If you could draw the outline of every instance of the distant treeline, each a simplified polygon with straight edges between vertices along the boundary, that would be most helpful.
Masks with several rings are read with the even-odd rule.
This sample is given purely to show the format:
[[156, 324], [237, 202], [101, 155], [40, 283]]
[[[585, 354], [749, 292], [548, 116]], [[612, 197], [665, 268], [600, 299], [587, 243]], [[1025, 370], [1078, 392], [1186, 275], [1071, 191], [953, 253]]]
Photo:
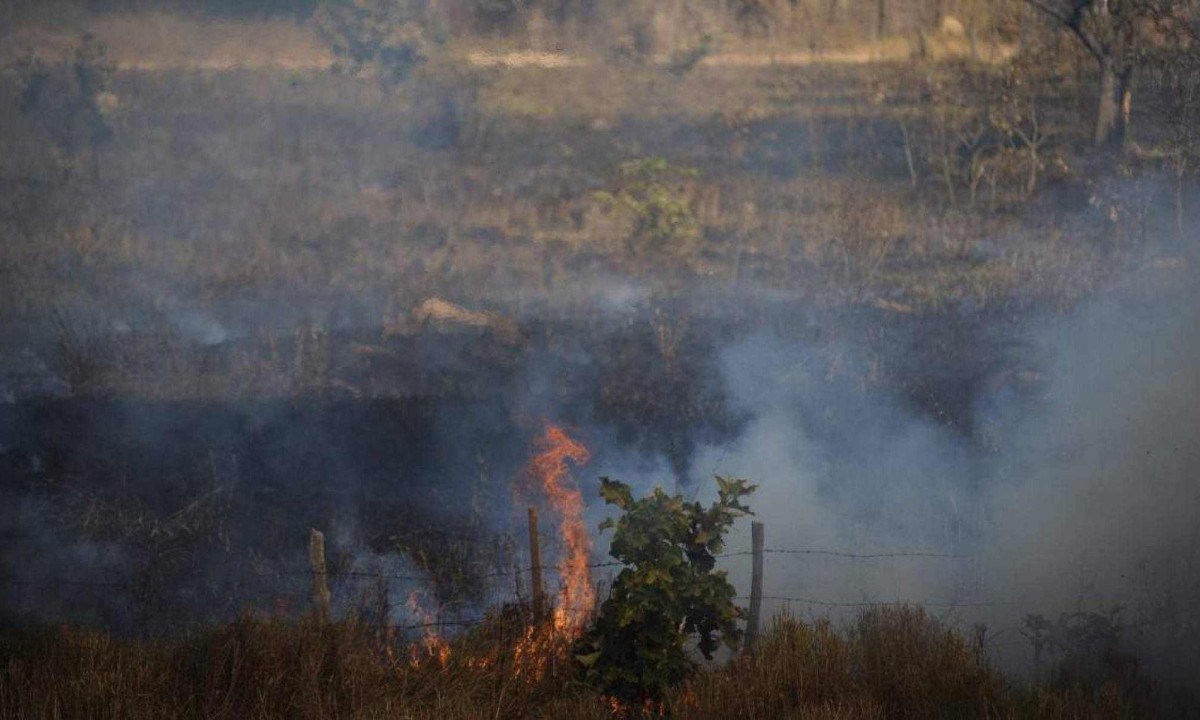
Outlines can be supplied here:
[[[802, 27], [811, 30], [835, 28], [854, 34], [902, 33], [937, 27], [947, 14], [978, 30], [992, 27], [1005, 15], [1023, 4], [1020, 0], [394, 0], [397, 4], [423, 15], [441, 17], [455, 32], [503, 32], [522, 29], [535, 17], [554, 23], [588, 24], [608, 18], [651, 14], [668, 24], [727, 23], [751, 34], [774, 34]], [[300, 21], [309, 17], [322, 3], [349, 4], [356, 0], [4, 0], [0, 17], [47, 16], [62, 10], [81, 12], [140, 12], [153, 11], [233, 17], [293, 17]]]
[[264, 16], [285, 16], [308, 17], [322, 0], [4, 0], [9, 10], [16, 10], [29, 15], [44, 11], [67, 9], [89, 12], [135, 12], [156, 11], [233, 16], [259, 17]]

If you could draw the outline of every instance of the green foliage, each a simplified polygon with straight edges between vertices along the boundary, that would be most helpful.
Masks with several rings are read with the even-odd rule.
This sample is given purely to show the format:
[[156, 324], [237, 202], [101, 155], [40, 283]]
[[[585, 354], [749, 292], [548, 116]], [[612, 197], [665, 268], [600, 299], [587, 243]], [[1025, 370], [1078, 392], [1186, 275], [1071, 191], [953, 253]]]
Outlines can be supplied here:
[[393, 86], [405, 80], [413, 70], [428, 61], [434, 42], [426, 27], [419, 3], [409, 0], [329, 0], [313, 16], [318, 33], [329, 46], [342, 67], [351, 74], [357, 74], [369, 68], [374, 70], [384, 86]]
[[691, 206], [691, 185], [699, 175], [697, 169], [675, 165], [660, 157], [650, 157], [628, 161], [621, 163], [613, 190], [596, 193], [596, 199], [630, 215], [633, 223], [631, 239], [633, 243], [632, 251], [639, 256], [649, 251], [660, 251], [675, 247], [697, 234], [698, 224]]
[[593, 628], [578, 641], [574, 653], [585, 683], [622, 701], [661, 700], [669, 688], [685, 678], [695, 668], [684, 647], [694, 637], [699, 650], [708, 660], [722, 642], [734, 648], [741, 634], [736, 624], [743, 612], [732, 603], [736, 592], [722, 571], [714, 571], [715, 555], [723, 551], [723, 536], [737, 518], [751, 513], [741, 500], [756, 489], [747, 480], [717, 478], [719, 499], [708, 508], [656, 488], [650, 496], [635, 500], [628, 485], [604, 477], [600, 493], [604, 500], [624, 512], [619, 519], [602, 522], [600, 529], [616, 529], [609, 554], [628, 566], [619, 574]]

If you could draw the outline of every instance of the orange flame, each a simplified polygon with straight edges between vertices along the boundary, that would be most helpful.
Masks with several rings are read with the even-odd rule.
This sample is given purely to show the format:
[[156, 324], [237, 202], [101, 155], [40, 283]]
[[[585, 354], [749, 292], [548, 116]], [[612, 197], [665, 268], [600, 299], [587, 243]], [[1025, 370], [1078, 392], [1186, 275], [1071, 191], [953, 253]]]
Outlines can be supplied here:
[[451, 653], [451, 648], [446, 639], [441, 636], [436, 625], [437, 618], [434, 613], [424, 610], [421, 605], [418, 591], [413, 591], [408, 595], [407, 604], [409, 610], [427, 626], [422, 628], [422, 640], [411, 647], [411, 659], [410, 663], [414, 668], [420, 666], [424, 658], [430, 658], [435, 659], [443, 669], [448, 663]]
[[567, 550], [558, 565], [562, 583], [559, 602], [554, 614], [554, 628], [574, 635], [582, 628], [593, 608], [596, 600], [588, 565], [591, 547], [591, 541], [583, 518], [584, 504], [580, 490], [571, 483], [566, 461], [570, 458], [577, 466], [588, 462], [590, 454], [586, 447], [572, 438], [562, 429], [548, 423], [544, 434], [536, 443], [540, 452], [530, 461], [529, 474], [539, 482], [551, 506], [560, 516], [560, 533]]
[[535, 685], [552, 676], [561, 676], [562, 671], [568, 669], [573, 674], [574, 668], [570, 661], [570, 654], [573, 638], [551, 624], [527, 625], [522, 638], [513, 646], [511, 670], [513, 678]]

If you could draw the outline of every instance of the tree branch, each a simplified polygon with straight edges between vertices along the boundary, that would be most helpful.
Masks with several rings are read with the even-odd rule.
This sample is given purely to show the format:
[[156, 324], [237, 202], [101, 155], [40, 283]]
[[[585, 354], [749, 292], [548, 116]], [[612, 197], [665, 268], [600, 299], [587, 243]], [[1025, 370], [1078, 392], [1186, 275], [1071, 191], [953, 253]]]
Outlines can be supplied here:
[[1042, 0], [1024, 0], [1027, 4], [1053, 19], [1072, 31], [1077, 37], [1088, 52], [1094, 56], [1097, 61], [1103, 62], [1109, 54], [1103, 44], [1091, 33], [1086, 30], [1083, 25], [1083, 12], [1091, 4], [1091, 0], [1075, 0], [1072, 5], [1070, 15]]
[[1055, 8], [1046, 3], [1041, 0], [1025, 0], [1027, 4], [1065, 25], [1069, 25], [1070, 19], [1068, 16], [1060, 12]]

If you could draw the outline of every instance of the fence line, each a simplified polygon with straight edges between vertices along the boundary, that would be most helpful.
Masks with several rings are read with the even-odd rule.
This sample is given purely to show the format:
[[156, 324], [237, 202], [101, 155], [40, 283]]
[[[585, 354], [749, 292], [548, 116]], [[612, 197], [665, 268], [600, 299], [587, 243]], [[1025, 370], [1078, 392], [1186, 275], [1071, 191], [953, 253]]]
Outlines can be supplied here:
[[[907, 551], [872, 553], [857, 553], [818, 549], [793, 549], [767, 548], [762, 551], [767, 554], [816, 555], [855, 559], [879, 559], [908, 557], [954, 559], [970, 557], [966, 555], [915, 551]], [[751, 551], [743, 551], [720, 556], [726, 557], [737, 555], [749, 555]]]
[[405, 625], [398, 625], [386, 624], [372, 625], [372, 627], [378, 627], [399, 630], [404, 630], [425, 629], [437, 627], [470, 627], [482, 624], [485, 620], [484, 617], [470, 620], [442, 621], [437, 621]]
[[[792, 602], [833, 607], [857, 607], [902, 606], [907, 605], [929, 607], [985, 607], [1018, 605], [1013, 601], [978, 601], [962, 602], [940, 601], [899, 600], [881, 601], [855, 601], [851, 602], [824, 600], [803, 597], [763, 595], [761, 599], [779, 602]], [[37, 580], [2, 578], [0, 583], [11, 585], [40, 586], [74, 586], [107, 588], [118, 587], [123, 588], [132, 587], [134, 583], [102, 582], [94, 582], [74, 580]], [[351, 576], [377, 578], [381, 576], [365, 573], [358, 573]], [[310, 571], [289, 574], [311, 576]], [[748, 600], [751, 596], [739, 595], [735, 599]], [[342, 575], [330, 573], [331, 579], [336, 579]], [[275, 577], [276, 575], [263, 574], [259, 577]], [[411, 575], [411, 579], [426, 580]], [[557, 569], [552, 566], [546, 566], [545, 569]], [[424, 627], [415, 624], [414, 628]], [[384, 575], [385, 580], [391, 576]], [[528, 572], [528, 568], [520, 572]]]
[[100, 587], [129, 587], [133, 584], [125, 582], [111, 582], [91, 581], [60, 579], [35, 579], [13, 578], [1, 578], [0, 583], [19, 586], [67, 586]]
[[[869, 553], [863, 553], [807, 548], [764, 548], [763, 553], [770, 554], [823, 556], [852, 559], [891, 559], [908, 557], [942, 559], [961, 559], [973, 557], [969, 555], [915, 551], [904, 551]], [[367, 571], [329, 571], [330, 578], [345, 578], [360, 577], [370, 579], [388, 579], [414, 581], [426, 581], [430, 578], [426, 575], [410, 575], [383, 573]], [[526, 567], [513, 570], [493, 572], [472, 576], [476, 579], [488, 579], [500, 577], [510, 577], [531, 572], [535, 569], [545, 571], [559, 571], [558, 565], [543, 564], [535, 567]], [[259, 573], [260, 576], [273, 576], [298, 575], [311, 576], [313, 570], [298, 570], [272, 573]], [[588, 564], [589, 568], [593, 569], [613, 567], [624, 567], [624, 563], [617, 561], [607, 561]], [[736, 551], [714, 555], [718, 558], [752, 556], [754, 551]]]
[[[409, 575], [385, 573], [368, 571], [341, 571], [331, 570], [326, 572], [331, 580], [346, 578], [359, 578], [367, 580], [376, 580], [380, 579], [414, 581], [424, 582], [430, 579], [430, 575]], [[489, 579], [501, 577], [510, 577], [531, 572], [535, 569], [546, 571], [558, 571], [560, 566], [543, 564], [535, 567], [526, 567], [513, 570], [492, 572], [483, 574], [471, 575], [472, 579]], [[253, 574], [259, 577], [312, 577], [314, 571], [310, 569], [301, 570], [266, 572], [257, 572]], [[624, 562], [608, 561], [606, 562], [592, 563], [587, 566], [593, 569], [611, 567], [624, 566]]]
[[[762, 523], [752, 525], [753, 550], [716, 554], [715, 558], [752, 557], [754, 561], [750, 595], [737, 595], [734, 599], [751, 601], [746, 633], [747, 649], [751, 649], [759, 625], [762, 600], [834, 608], [909, 607], [932, 608], [979, 608], [1019, 606], [1020, 602], [1005, 600], [939, 601], [889, 600], [838, 601], [795, 596], [767, 595], [762, 594], [764, 555], [769, 554], [796, 556], [819, 556], [850, 560], [899, 559], [903, 558], [962, 559], [973, 555], [921, 551], [852, 552], [819, 548], [764, 548]], [[432, 579], [429, 574], [399, 574], [362, 570], [330, 571], [325, 564], [323, 535], [312, 529], [310, 539], [310, 569], [258, 573], [253, 567], [246, 568], [250, 575], [265, 578], [305, 577], [313, 581], [313, 603], [318, 617], [326, 621], [331, 619], [329, 580], [403, 581], [425, 583]], [[531, 507], [529, 536], [532, 566], [472, 575], [464, 573], [465, 578], [477, 581], [533, 573], [535, 609], [541, 592], [539, 578], [542, 571], [558, 572], [558, 565], [541, 563], [538, 548], [542, 533], [537, 529], [536, 513]], [[133, 582], [0, 577], [0, 586], [73, 586], [93, 588], [137, 588], [141, 583]], [[427, 630], [431, 628], [472, 627], [484, 623], [492, 611], [486, 609], [483, 617], [437, 620], [398, 625], [387, 623], [358, 623], [365, 627], [402, 631]], [[453, 617], [464, 610], [477, 609], [479, 604], [465, 602], [459, 597], [439, 606], [438, 615], [445, 613]], [[503, 605], [520, 598], [519, 594], [489, 592], [489, 603]], [[587, 564], [590, 569], [626, 567], [625, 562], [605, 561]], [[1012, 639], [987, 644], [995, 648], [1027, 644], [1027, 639]], [[1005, 628], [991, 638], [998, 638], [1019, 628]], [[1142, 626], [1157, 624], [1145, 621]]]
[[[889, 559], [906, 557], [956, 559], [971, 557], [967, 555], [912, 551], [861, 553], [809, 548], [766, 548], [762, 551], [767, 554], [824, 556], [851, 559]], [[325, 570], [330, 580], [358, 578], [369, 580], [396, 580], [418, 582], [428, 582], [430, 575], [398, 574], [358, 570]], [[0, 583], [12, 585], [77, 585], [103, 587], [122, 587], [130, 584], [121, 582], [96, 582], [77, 580], [0, 578]], [[266, 572], [252, 572], [256, 577], [312, 577], [314, 572], [311, 568], [300, 570], [282, 570]], [[497, 571], [472, 576], [475, 579], [489, 579], [515, 576], [531, 572], [536, 568], [525, 567], [513, 570]], [[617, 561], [604, 561], [587, 565], [592, 569], [624, 567], [624, 563]], [[718, 558], [747, 557], [754, 555], [752, 551], [736, 551], [714, 555]], [[554, 572], [559, 570], [558, 565], [542, 564], [537, 569]]]
[[[762, 600], [803, 603], [828, 607], [860, 607], [916, 604], [929, 607], [977, 607], [1001, 605], [1010, 603], [984, 602], [958, 603], [893, 601], [871, 602], [842, 602], [799, 597], [762, 596], [764, 554], [768, 553], [785, 555], [822, 556], [853, 560], [916, 558], [960, 558], [964, 555], [922, 551], [860, 552], [841, 551], [822, 548], [764, 548], [763, 525], [755, 521], [753, 525], [753, 550], [716, 554], [717, 558], [752, 556], [753, 562], [752, 592], [749, 597], [751, 610], [747, 634], [747, 647], [751, 647], [758, 624]], [[309, 555], [310, 567], [306, 570], [267, 572], [251, 572], [254, 576], [277, 578], [292, 576], [310, 578], [313, 584], [313, 602], [319, 617], [329, 620], [331, 599], [328, 580], [402, 581], [424, 583], [431, 579], [428, 574], [400, 574], [361, 570], [329, 571], [325, 561], [324, 536], [314, 528], [310, 533]], [[540, 562], [540, 542], [542, 534], [538, 526], [536, 507], [528, 508], [531, 566], [468, 576], [474, 581], [532, 574], [531, 582], [535, 608], [539, 605], [542, 594], [541, 571], [559, 571], [557, 565], [545, 565]], [[102, 587], [132, 587], [132, 583], [90, 583], [86, 581], [27, 581], [1, 578], [0, 583], [18, 584], [71, 585]], [[482, 621], [448, 620], [390, 627], [397, 629], [417, 629], [433, 627], [461, 627], [477, 624]], [[625, 567], [624, 562], [606, 561], [587, 564], [590, 569]]]
[[[993, 607], [1017, 605], [1018, 603], [1011, 601], [968, 601], [964, 602], [936, 601], [897, 600], [887, 601], [856, 601], [850, 602], [821, 600], [801, 597], [773, 596], [764, 595], [760, 599], [783, 602], [793, 602], [832, 607], [872, 607], [891, 606], [946, 607], [950, 608], [961, 607]], [[735, 599], [748, 600], [751, 596], [736, 596]]]

